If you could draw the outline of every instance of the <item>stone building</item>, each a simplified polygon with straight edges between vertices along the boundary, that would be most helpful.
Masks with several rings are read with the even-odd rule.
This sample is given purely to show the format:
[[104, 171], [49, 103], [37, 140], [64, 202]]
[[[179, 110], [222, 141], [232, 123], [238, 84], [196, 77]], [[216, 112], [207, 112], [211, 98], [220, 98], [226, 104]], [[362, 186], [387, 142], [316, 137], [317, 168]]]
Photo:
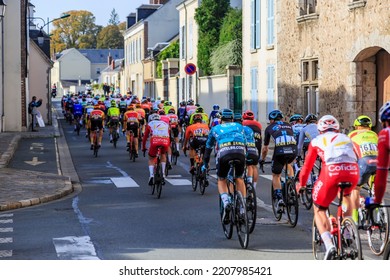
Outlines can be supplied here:
[[298, 0], [296, 1], [277, 1], [276, 15], [277, 23], [278, 50], [277, 54], [278, 62], [277, 76], [278, 98], [279, 108], [285, 112], [288, 116], [294, 113], [315, 113], [320, 115], [331, 114], [338, 118], [343, 129], [351, 129], [354, 119], [361, 114], [370, 115], [377, 130], [377, 117], [379, 108], [390, 99], [390, 34], [389, 16], [390, 6], [390, 1], [374, 0], [346, 0], [334, 1]]

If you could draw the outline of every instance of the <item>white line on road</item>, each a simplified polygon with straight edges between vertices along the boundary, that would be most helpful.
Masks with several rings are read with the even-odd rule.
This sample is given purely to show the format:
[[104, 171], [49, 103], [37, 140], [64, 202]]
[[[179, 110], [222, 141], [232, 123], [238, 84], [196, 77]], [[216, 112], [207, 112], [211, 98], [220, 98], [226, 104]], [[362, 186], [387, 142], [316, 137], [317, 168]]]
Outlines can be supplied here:
[[0, 218], [8, 218], [13, 217], [13, 214], [0, 214]]
[[0, 238], [0, 244], [11, 243], [13, 242], [13, 238], [11, 237], [7, 237], [5, 238]]
[[13, 220], [11, 219], [6, 219], [4, 220], [0, 220], [0, 224], [6, 224], [13, 223]]
[[118, 188], [124, 188], [139, 187], [139, 185], [130, 177], [113, 177], [115, 178], [111, 178], [111, 180], [115, 185]]
[[99, 260], [96, 253], [94, 246], [91, 241], [89, 236], [83, 236], [79, 237], [73, 236], [66, 237], [58, 238], [53, 238], [53, 243], [58, 257], [62, 260]]
[[0, 233], [13, 232], [13, 228], [0, 228]]
[[170, 179], [168, 176], [165, 180], [171, 184], [172, 185], [192, 185], [192, 182], [186, 179]]
[[9, 257], [11, 257], [13, 252], [12, 250], [0, 250], [0, 258]]

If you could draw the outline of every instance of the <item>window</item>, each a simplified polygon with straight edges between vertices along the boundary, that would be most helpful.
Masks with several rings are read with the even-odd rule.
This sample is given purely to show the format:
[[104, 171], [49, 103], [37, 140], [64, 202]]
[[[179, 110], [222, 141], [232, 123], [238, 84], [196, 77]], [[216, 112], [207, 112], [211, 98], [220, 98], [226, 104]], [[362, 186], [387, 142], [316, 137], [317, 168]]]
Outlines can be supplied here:
[[318, 116], [319, 110], [319, 106], [318, 108], [319, 100], [319, 90], [318, 86], [319, 72], [319, 66], [318, 59], [313, 59], [307, 60], [302, 61], [301, 78], [302, 76], [302, 89], [305, 100], [305, 106], [308, 113], [317, 114]]
[[354, 10], [355, 9], [365, 7], [367, 0], [351, 0], [351, 1], [348, 5], [350, 11]]
[[316, 13], [317, 0], [299, 0], [299, 15], [302, 16]]
[[185, 59], [186, 57], [186, 49], [185, 51], [186, 45], [186, 27], [185, 25], [180, 28], [180, 59]]
[[100, 68], [96, 68], [96, 74], [100, 74], [101, 73], [101, 69]]
[[274, 0], [268, 0], [267, 11], [267, 44], [268, 46], [272, 46], [274, 43]]
[[260, 0], [251, 0], [251, 32], [250, 47], [252, 50], [261, 48], [260, 47], [260, 34], [261, 36], [260, 29]]

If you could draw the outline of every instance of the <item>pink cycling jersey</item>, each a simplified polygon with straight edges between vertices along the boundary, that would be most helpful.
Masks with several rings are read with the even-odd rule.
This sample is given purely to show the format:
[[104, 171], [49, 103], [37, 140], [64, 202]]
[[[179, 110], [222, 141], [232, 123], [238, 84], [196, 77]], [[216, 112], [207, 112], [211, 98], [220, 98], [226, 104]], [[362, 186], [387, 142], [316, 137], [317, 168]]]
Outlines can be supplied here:
[[319, 135], [310, 142], [304, 165], [303, 166], [299, 177], [301, 186], [305, 186], [318, 155], [321, 159], [322, 165], [318, 180], [315, 182], [312, 194], [314, 204], [320, 207], [327, 208], [337, 195], [339, 189], [338, 187], [338, 183], [343, 182], [350, 182], [352, 186], [344, 190], [344, 194], [346, 195], [350, 194], [357, 184], [359, 179], [359, 170], [356, 156], [353, 150], [353, 145], [350, 139], [344, 134], [333, 132], [329, 132]]
[[375, 194], [374, 203], [381, 203], [382, 199], [383, 199], [386, 188], [387, 178], [388, 174], [388, 170], [390, 167], [390, 127], [386, 127], [380, 132], [378, 136], [378, 149], [377, 168], [375, 180], [374, 185], [375, 190]]

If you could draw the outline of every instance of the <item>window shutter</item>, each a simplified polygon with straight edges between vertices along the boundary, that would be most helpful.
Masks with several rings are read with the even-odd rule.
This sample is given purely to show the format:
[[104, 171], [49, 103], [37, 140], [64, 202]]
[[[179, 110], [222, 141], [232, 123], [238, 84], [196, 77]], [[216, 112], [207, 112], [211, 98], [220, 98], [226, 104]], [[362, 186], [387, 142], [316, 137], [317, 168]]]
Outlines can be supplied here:
[[268, 65], [267, 68], [267, 114], [268, 114], [273, 110], [275, 109], [275, 105], [274, 88], [274, 65]]
[[267, 24], [268, 26], [267, 31], [268, 29], [267, 44], [269, 45], [273, 45], [274, 43], [274, 0], [268, 0], [268, 11]]
[[260, 0], [256, 0], [255, 7], [256, 20], [255, 21], [255, 38], [256, 42], [255, 44], [257, 49], [260, 48], [260, 34], [261, 36], [260, 27]]
[[251, 6], [250, 10], [251, 20], [251, 26], [250, 33], [251, 31], [250, 38], [250, 49], [255, 49], [255, 3], [254, 1], [256, 0], [251, 0]]

